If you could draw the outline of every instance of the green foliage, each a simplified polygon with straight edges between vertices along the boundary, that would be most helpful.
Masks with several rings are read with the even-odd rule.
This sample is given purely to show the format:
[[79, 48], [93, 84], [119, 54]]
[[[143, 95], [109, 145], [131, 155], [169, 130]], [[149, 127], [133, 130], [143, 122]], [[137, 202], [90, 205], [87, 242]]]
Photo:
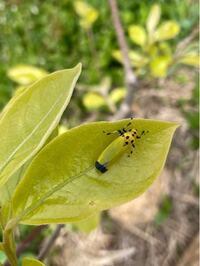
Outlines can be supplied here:
[[[115, 122], [99, 122], [82, 125], [58, 135], [59, 129], [57, 125], [69, 101], [76, 82], [80, 74], [81, 68], [80, 64], [71, 69], [58, 71], [44, 77], [16, 94], [4, 109], [0, 118], [1, 136], [2, 142], [0, 158], [1, 195], [0, 200], [0, 220], [3, 236], [3, 242], [0, 246], [13, 266], [17, 266], [17, 260], [13, 235], [14, 228], [20, 223], [25, 224], [67, 223], [75, 222], [80, 229], [88, 231], [94, 228], [98, 223], [100, 211], [128, 201], [138, 196], [145, 191], [159, 174], [164, 165], [174, 131], [178, 127], [177, 123], [140, 119], [134, 119], [134, 126], [139, 132], [148, 131], [149, 133], [136, 141], [136, 148], [132, 158], [125, 152], [115, 159], [109, 167], [109, 171], [103, 174], [95, 168], [95, 162], [102, 152], [118, 135], [105, 135], [103, 131], [115, 131], [127, 125], [127, 119]], [[25, 258], [21, 264], [25, 265], [42, 265], [39, 261]], [[115, 100], [120, 100], [121, 88], [115, 94]], [[107, 79], [107, 84], [105, 91], [110, 87]], [[84, 219], [86, 221], [78, 222]]]
[[68, 70], [59, 71], [47, 76], [31, 86], [18, 96], [16, 96], [7, 109], [3, 111], [0, 123], [0, 137], [2, 141], [0, 156], [0, 187], [4, 184], [12, 174], [16, 171], [41, 148], [54, 129], [56, 127], [63, 112], [70, 100], [75, 83], [80, 73], [80, 65], [72, 69]]
[[82, 27], [86, 30], [90, 29], [95, 21], [97, 20], [98, 16], [98, 11], [87, 3], [83, 1], [74, 0], [74, 7], [76, 12], [80, 17], [80, 23], [81, 27]]
[[[61, 0], [55, 5], [55, 0], [43, 1], [36, 0], [18, 1], [8, 1], [0, 0], [0, 16], [1, 38], [0, 47], [1, 51], [0, 58], [1, 63], [0, 68], [1, 83], [0, 92], [0, 108], [4, 105], [12, 94], [15, 85], [8, 79], [7, 74], [9, 70], [19, 64], [36, 66], [49, 72], [73, 66], [81, 59], [85, 70], [81, 78], [81, 82], [88, 85], [97, 84], [106, 76], [110, 76], [113, 87], [123, 85], [123, 77], [120, 64], [119, 66], [112, 56], [112, 52], [118, 49], [115, 33], [112, 26], [109, 6], [106, 1], [92, 0], [87, 0], [81, 1], [97, 14], [95, 22], [90, 23], [90, 27], [87, 31], [80, 23], [83, 18], [76, 12], [74, 0]], [[162, 18], [154, 11], [154, 16], [149, 20], [148, 25], [152, 25], [152, 18], [155, 25], [149, 26], [153, 28], [157, 26], [156, 22], [160, 17], [160, 22], [168, 20], [176, 20], [182, 30], [175, 40], [180, 40], [191, 32], [193, 26], [198, 23], [198, 3], [191, 4], [186, 0], [166, 1], [158, 0], [156, 4], [162, 7]], [[154, 2], [149, 0], [139, 1], [129, 1], [119, 0], [120, 13], [124, 28], [128, 30], [128, 26], [136, 24], [145, 28], [146, 23], [150, 9]], [[94, 71], [94, 66], [97, 66], [98, 71]], [[175, 42], [172, 41], [172, 48]]]
[[48, 74], [45, 70], [31, 66], [27, 65], [16, 65], [16, 66], [9, 69], [7, 74], [10, 79], [16, 82], [20, 85], [24, 85], [25, 86], [29, 85], [39, 79], [44, 77], [44, 76]]
[[[120, 204], [140, 195], [153, 181], [160, 172], [163, 166], [169, 147], [174, 130], [178, 126], [174, 123], [170, 123], [150, 120], [134, 119], [134, 126], [140, 131], [145, 130], [149, 130], [148, 136], [144, 137], [136, 143], [137, 148], [134, 155], [129, 159], [125, 153], [105, 174], [99, 173], [94, 166], [95, 162], [103, 149], [116, 137], [112, 136], [108, 137], [102, 133], [103, 130], [112, 131], [123, 127], [127, 122], [127, 120], [111, 123], [106, 122], [87, 124], [70, 130], [56, 138], [39, 152], [26, 172], [22, 181], [17, 188], [13, 198], [13, 216], [12, 223], [21, 222], [19, 223], [33, 224], [75, 222], [102, 210]], [[31, 188], [31, 196], [28, 188]], [[157, 143], [164, 143], [158, 146]], [[70, 150], [70, 153], [65, 151]]]
[[161, 225], [162, 224], [167, 220], [171, 213], [173, 205], [172, 206], [172, 201], [170, 197], [166, 195], [166, 196], [163, 197], [159, 210], [155, 217], [155, 221], [157, 225]]
[[[146, 21], [146, 29], [140, 25], [129, 25], [128, 30], [129, 37], [132, 42], [140, 47], [140, 49], [134, 47], [134, 49], [129, 52], [130, 59], [133, 66], [136, 70], [137, 74], [142, 76], [146, 75], [150, 76], [154, 78], [162, 78], [166, 77], [168, 73], [171, 66], [175, 64], [180, 63], [189, 65], [194, 66], [198, 66], [199, 62], [199, 57], [197, 51], [193, 50], [186, 51], [179, 54], [178, 58], [173, 54], [171, 45], [165, 41], [170, 40], [176, 38], [180, 31], [180, 26], [176, 21], [170, 20], [162, 22], [159, 26], [161, 15], [161, 7], [157, 4], [152, 6]], [[117, 50], [112, 53], [115, 59], [122, 63], [122, 56], [120, 51]]]
[[82, 97], [82, 101], [85, 108], [89, 111], [94, 111], [98, 112], [104, 110], [114, 113], [116, 112], [118, 104], [125, 98], [126, 94], [126, 89], [122, 87], [123, 88], [115, 88], [111, 89], [111, 80], [109, 77], [105, 77], [100, 83], [99, 85], [93, 86], [80, 86], [80, 91], [84, 91], [85, 92]]

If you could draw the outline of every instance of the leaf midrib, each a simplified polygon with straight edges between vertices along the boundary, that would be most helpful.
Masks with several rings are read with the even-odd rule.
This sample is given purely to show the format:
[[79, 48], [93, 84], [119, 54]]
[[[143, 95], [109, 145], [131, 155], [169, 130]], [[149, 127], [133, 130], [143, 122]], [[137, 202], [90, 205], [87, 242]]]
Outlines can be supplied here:
[[83, 175], [87, 173], [91, 170], [95, 169], [94, 165], [90, 166], [83, 171], [77, 175], [70, 177], [65, 180], [61, 182], [53, 188], [47, 192], [44, 196], [33, 205], [27, 209], [26, 209], [17, 217], [13, 219], [15, 219], [17, 223], [21, 220], [22, 220], [24, 216], [25, 216], [29, 213], [33, 211], [37, 208], [48, 198], [53, 194], [61, 189], [65, 186], [77, 179], [81, 177]]

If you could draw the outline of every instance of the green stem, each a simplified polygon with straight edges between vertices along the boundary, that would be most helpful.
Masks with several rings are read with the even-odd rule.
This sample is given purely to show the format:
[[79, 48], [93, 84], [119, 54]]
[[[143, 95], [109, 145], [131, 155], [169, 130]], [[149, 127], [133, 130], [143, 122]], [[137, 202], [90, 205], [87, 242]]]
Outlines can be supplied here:
[[13, 230], [5, 230], [3, 233], [3, 247], [5, 254], [6, 254], [9, 261], [11, 265], [12, 266], [17, 266], [17, 261], [16, 250], [15, 246]]

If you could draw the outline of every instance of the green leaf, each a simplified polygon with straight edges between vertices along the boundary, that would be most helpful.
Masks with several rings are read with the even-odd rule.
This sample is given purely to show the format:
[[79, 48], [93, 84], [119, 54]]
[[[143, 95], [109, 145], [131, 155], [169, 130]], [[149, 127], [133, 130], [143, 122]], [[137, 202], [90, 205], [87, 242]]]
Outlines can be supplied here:
[[87, 30], [88, 29], [92, 26], [97, 19], [99, 15], [99, 12], [97, 10], [87, 3], [82, 1], [74, 1], [74, 8], [76, 12], [80, 17], [80, 24], [83, 28]]
[[48, 74], [48, 72], [43, 69], [29, 65], [18, 65], [9, 69], [7, 74], [10, 79], [16, 82], [21, 85], [29, 85], [35, 81], [42, 78]]
[[[137, 67], [142, 67], [146, 65], [148, 63], [149, 59], [142, 54], [139, 53], [134, 51], [130, 51], [129, 54], [129, 55], [131, 62], [132, 66]], [[122, 63], [123, 59], [122, 61], [122, 55], [120, 51], [118, 50], [114, 50], [112, 53], [112, 55], [115, 59], [121, 63]]]
[[152, 76], [159, 78], [166, 77], [168, 70], [168, 68], [171, 62], [172, 62], [172, 58], [169, 56], [159, 56], [152, 59], [152, 60], [150, 64], [150, 68]]
[[19, 168], [10, 178], [7, 182], [7, 183], [3, 185], [0, 189], [0, 193], [1, 197], [0, 198], [0, 223], [2, 227], [5, 227], [6, 224], [9, 219], [11, 218], [12, 214], [12, 204], [11, 199], [15, 189], [18, 183], [26, 168], [26, 164], [27, 166], [29, 162], [27, 162], [27, 163]]
[[117, 103], [124, 99], [126, 95], [127, 91], [124, 87], [118, 87], [120, 88], [116, 88], [112, 90], [109, 96], [110, 96], [111, 100], [115, 103]]
[[62, 114], [69, 102], [76, 82], [81, 70], [81, 65], [79, 64], [74, 68], [66, 70], [61, 70], [47, 76], [35, 83], [18, 96], [12, 102], [9, 106], [3, 113], [0, 120], [0, 137], [1, 141], [0, 152], [0, 186], [2, 186], [14, 172], [18, 169], [42, 147], [49, 136], [60, 120]]
[[[1, 187], [0, 188], [0, 196], [1, 194], [0, 201], [0, 224], [3, 226], [1, 227], [5, 227], [5, 226], [12, 215], [12, 203], [11, 199], [17, 185], [23, 176], [32, 159], [33, 158], [31, 158], [14, 173], [5, 184]], [[51, 134], [47, 140], [44, 145], [45, 145], [58, 135], [58, 127], [56, 127]]]
[[130, 39], [135, 43], [141, 46], [144, 46], [146, 42], [146, 33], [143, 27], [136, 25], [131, 25], [130, 27], [129, 25], [128, 31]]
[[195, 52], [191, 52], [189, 53], [184, 55], [179, 61], [181, 63], [188, 65], [195, 66], [199, 66], [200, 59], [198, 54]]
[[149, 35], [150, 35], [151, 33], [152, 35], [155, 30], [157, 25], [158, 25], [160, 18], [161, 13], [161, 9], [159, 5], [158, 4], [154, 4], [151, 8], [149, 15], [147, 19], [147, 23], [146, 24]]
[[97, 110], [101, 108], [106, 105], [106, 103], [103, 97], [99, 94], [95, 92], [87, 92], [89, 93], [85, 93], [83, 97], [83, 103], [86, 108], [91, 111], [93, 110]]
[[102, 130], [111, 131], [121, 129], [131, 120], [127, 119], [116, 122], [99, 122], [87, 124], [69, 130], [55, 139], [40, 151], [31, 164], [17, 188], [13, 198], [13, 219], [7, 228], [14, 226], [16, 223], [33, 224], [58, 223], [75, 222], [88, 217], [102, 210], [110, 208], [128, 201], [138, 196], [146, 190], [160, 173], [164, 165], [173, 134], [178, 125], [173, 122], [165, 122], [153, 120], [137, 119], [133, 120], [133, 127], [137, 129], [141, 133], [144, 129], [150, 132], [136, 142], [136, 147], [132, 156], [128, 158], [127, 153], [122, 154], [109, 168], [107, 172], [103, 174], [94, 167], [95, 163], [101, 153], [118, 135], [113, 134], [108, 136]]
[[180, 30], [180, 26], [174, 21], [168, 21], [163, 23], [162, 23], [156, 31], [155, 33], [155, 37], [157, 41], [161, 41], [171, 39], [175, 37], [179, 32]]
[[30, 257], [27, 257], [23, 258], [22, 262], [22, 266], [45, 266], [45, 264], [38, 260]]

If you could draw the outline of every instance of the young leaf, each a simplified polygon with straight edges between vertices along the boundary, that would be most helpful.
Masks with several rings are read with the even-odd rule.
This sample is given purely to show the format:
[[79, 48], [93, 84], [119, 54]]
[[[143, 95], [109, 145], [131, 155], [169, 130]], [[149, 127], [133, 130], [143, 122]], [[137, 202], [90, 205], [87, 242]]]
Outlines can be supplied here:
[[127, 92], [126, 88], [122, 87], [118, 87], [120, 88], [116, 88], [111, 91], [110, 96], [111, 100], [115, 103], [117, 103], [121, 101], [123, 99], [124, 99], [127, 93]]
[[160, 25], [158, 29], [157, 29], [155, 33], [155, 37], [157, 41], [161, 41], [171, 39], [173, 38], [179, 33], [180, 29], [179, 25], [174, 21], [167, 21]]
[[84, 93], [83, 99], [83, 103], [86, 108], [90, 111], [95, 110], [97, 110], [101, 108], [106, 106], [106, 103], [104, 99], [99, 93], [93, 92], [89, 92], [85, 94]]
[[0, 152], [0, 186], [2, 186], [14, 172], [38, 151], [43, 145], [51, 133], [58, 123], [64, 110], [68, 104], [72, 94], [72, 92], [81, 70], [80, 64], [74, 68], [66, 70], [61, 70], [47, 76], [35, 83], [18, 96], [12, 102], [9, 106], [3, 113], [0, 120], [0, 137], [1, 141]]
[[164, 77], [167, 75], [168, 69], [169, 66], [172, 61], [172, 57], [168, 56], [158, 56], [153, 59], [152, 60], [150, 64], [150, 68], [152, 76], [159, 78]]
[[[142, 67], [146, 65], [148, 63], [149, 59], [145, 56], [144, 55], [134, 51], [130, 51], [129, 53], [130, 61], [131, 59], [131, 64], [135, 67]], [[123, 59], [122, 61], [122, 56], [120, 51], [118, 50], [114, 50], [112, 53], [112, 55], [115, 59], [121, 63], [122, 63]]]
[[18, 65], [9, 69], [7, 74], [10, 79], [16, 82], [21, 85], [28, 85], [32, 83], [37, 80], [42, 78], [48, 74], [45, 70], [40, 68], [29, 65]]
[[82, 1], [77, 0], [75, 1], [74, 2], [74, 7], [76, 12], [80, 17], [80, 23], [83, 28], [87, 30], [92, 27], [92, 26], [97, 19], [99, 15], [98, 10], [97, 10], [87, 3]]
[[146, 33], [143, 27], [136, 25], [131, 25], [130, 27], [129, 25], [128, 31], [130, 39], [135, 43], [141, 46], [144, 46], [146, 42]]
[[160, 19], [161, 11], [160, 6], [158, 4], [154, 4], [151, 9], [149, 15], [147, 19], [147, 25], [146, 23], [147, 29], [149, 34], [151, 34], [155, 31], [156, 27], [158, 24]]
[[22, 262], [22, 266], [45, 266], [45, 264], [38, 260], [30, 257], [27, 257], [23, 258]]
[[127, 157], [130, 153], [125, 153], [120, 156], [109, 167], [107, 172], [103, 174], [94, 167], [95, 163], [101, 153], [113, 140], [119, 136], [115, 134], [107, 135], [103, 133], [103, 130], [112, 131], [123, 128], [131, 120], [123, 120], [116, 122], [99, 122], [86, 124], [70, 130], [56, 138], [37, 154], [17, 188], [13, 198], [13, 219], [8, 227], [20, 222], [26, 224], [35, 224], [56, 223], [75, 222], [85, 218], [102, 210], [110, 208], [128, 201], [138, 196], [145, 191], [159, 174], [164, 165], [174, 131], [178, 127], [177, 123], [152, 120], [138, 119], [134, 119], [131, 127], [137, 129], [140, 133], [144, 130], [148, 130], [149, 132], [136, 141], [134, 151], [131, 157]]

